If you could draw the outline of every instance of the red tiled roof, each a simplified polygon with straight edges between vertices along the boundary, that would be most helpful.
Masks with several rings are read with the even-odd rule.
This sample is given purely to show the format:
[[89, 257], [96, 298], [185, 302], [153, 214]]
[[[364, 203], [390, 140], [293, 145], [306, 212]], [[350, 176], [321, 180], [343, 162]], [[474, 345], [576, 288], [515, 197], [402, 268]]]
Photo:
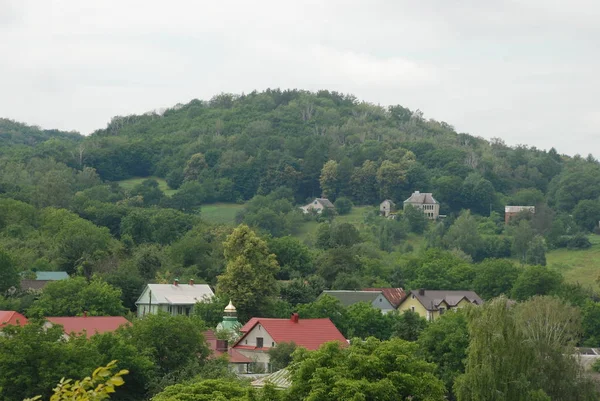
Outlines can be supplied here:
[[0, 328], [9, 325], [17, 325], [24, 326], [28, 322], [27, 318], [23, 315], [15, 311], [0, 311]]
[[86, 332], [88, 338], [97, 333], [102, 333], [115, 331], [120, 327], [126, 325], [130, 325], [131, 323], [121, 316], [88, 316], [84, 317], [47, 317], [46, 320], [53, 324], [58, 324], [63, 326], [65, 333], [70, 334], [72, 333], [79, 334]]
[[366, 288], [362, 291], [381, 291], [386, 299], [396, 308], [398, 307], [406, 295], [405, 291], [401, 288]]
[[238, 345], [255, 325], [260, 323], [276, 343], [288, 342], [293, 342], [298, 346], [304, 347], [309, 350], [317, 350], [323, 343], [338, 340], [343, 344], [347, 345], [346, 339], [329, 318], [311, 319], [298, 319], [297, 323], [290, 319], [260, 318], [253, 318], [240, 329], [244, 334], [233, 347], [243, 349], [244, 346]]

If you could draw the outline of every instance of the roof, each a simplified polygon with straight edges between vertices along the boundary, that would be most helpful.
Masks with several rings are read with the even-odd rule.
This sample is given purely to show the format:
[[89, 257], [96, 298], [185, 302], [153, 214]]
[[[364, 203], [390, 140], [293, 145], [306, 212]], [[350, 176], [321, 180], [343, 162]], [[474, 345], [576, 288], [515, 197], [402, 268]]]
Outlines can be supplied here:
[[409, 295], [414, 295], [425, 308], [430, 311], [438, 310], [438, 306], [444, 301], [450, 308], [456, 306], [461, 300], [466, 298], [469, 302], [481, 305], [484, 301], [473, 291], [427, 290], [423, 290], [423, 295], [420, 294], [421, 290], [409, 291]]
[[409, 198], [404, 201], [404, 203], [421, 204], [437, 204], [438, 202], [433, 198], [432, 193], [420, 193], [419, 191], [415, 191]]
[[505, 206], [505, 213], [518, 213], [526, 210], [534, 213], [535, 211], [535, 206]]
[[36, 280], [61, 280], [68, 279], [69, 277], [67, 273], [68, 272], [60, 271], [37, 271], [36, 274]]
[[95, 334], [116, 331], [120, 326], [130, 325], [131, 323], [121, 316], [85, 316], [83, 317], [47, 317], [46, 320], [51, 323], [61, 325], [63, 326], [65, 333], [70, 334], [74, 333], [78, 335], [83, 333], [85, 331], [88, 338]]
[[384, 202], [388, 202], [393, 206], [395, 206], [395, 204], [392, 200], [388, 199], [386, 199], [382, 201], [381, 204], [386, 203]]
[[328, 295], [337, 299], [346, 307], [360, 302], [364, 302], [371, 303], [377, 299], [377, 297], [383, 292], [365, 291], [341, 290], [324, 290], [321, 295]]
[[238, 345], [255, 326], [259, 324], [263, 327], [276, 343], [280, 343], [284, 342], [288, 343], [293, 342], [298, 346], [306, 348], [308, 350], [316, 350], [324, 343], [337, 340], [344, 344], [347, 344], [346, 339], [329, 318], [309, 319], [298, 319], [297, 323], [289, 319], [263, 318], [251, 318], [240, 330], [243, 334], [234, 346], [234, 348], [245, 349], [256, 349], [253, 347]]
[[406, 296], [405, 291], [401, 288], [366, 288], [362, 291], [378, 291], [382, 292], [385, 298], [397, 309], [402, 301]]
[[180, 284], [176, 285], [172, 284], [148, 284], [146, 288], [136, 303], [140, 305], [140, 301], [145, 294], [146, 290], [151, 291], [152, 301], [153, 304], [192, 305], [198, 302], [204, 301], [215, 296], [208, 284]]
[[320, 203], [325, 207], [330, 208], [334, 208], [334, 207], [333, 203], [326, 198], [316, 198], [316, 202], [317, 201]]
[[50, 282], [55, 280], [44, 280], [26, 279], [22, 279], [20, 282], [20, 288], [23, 290], [41, 290]]
[[288, 369], [282, 369], [273, 373], [257, 379], [251, 382], [252, 387], [263, 388], [267, 383], [271, 383], [278, 389], [286, 389], [292, 386], [292, 382], [290, 377], [290, 373]]
[[[214, 330], [208, 330], [203, 332], [206, 341], [211, 351], [214, 358], [218, 358], [225, 353], [217, 350], [217, 339]], [[253, 361], [233, 348], [229, 347], [227, 351], [228, 357], [228, 361], [231, 363], [250, 363]]]
[[0, 311], [0, 328], [1, 328], [7, 325], [15, 325], [24, 326], [28, 321], [26, 317], [20, 313], [15, 311]]

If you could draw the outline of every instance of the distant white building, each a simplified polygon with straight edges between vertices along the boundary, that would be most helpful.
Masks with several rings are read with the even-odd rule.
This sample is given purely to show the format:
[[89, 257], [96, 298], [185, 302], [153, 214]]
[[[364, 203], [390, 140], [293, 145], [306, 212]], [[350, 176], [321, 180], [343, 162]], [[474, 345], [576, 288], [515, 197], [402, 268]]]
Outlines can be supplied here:
[[194, 284], [193, 279], [187, 284], [179, 284], [178, 280], [174, 280], [173, 284], [148, 284], [136, 302], [138, 318], [148, 314], [156, 314], [161, 311], [174, 315], [189, 315], [197, 302], [209, 302], [214, 295], [212, 289], [206, 284]]
[[333, 203], [327, 199], [325, 198], [316, 198], [315, 200], [308, 204], [304, 206], [300, 207], [300, 208], [305, 214], [310, 212], [311, 211], [315, 211], [320, 214], [325, 209], [333, 209], [334, 207]]
[[535, 214], [535, 206], [507, 206], [509, 205], [505, 206], [505, 223], [508, 224], [512, 218], [516, 217], [519, 213], [524, 212], [528, 212], [532, 214]]
[[429, 219], [437, 219], [439, 215], [440, 204], [433, 197], [432, 193], [420, 193], [419, 191], [415, 191], [409, 198], [404, 201], [403, 205], [405, 210], [408, 205], [414, 207], [422, 211], [425, 216]]
[[380, 214], [383, 216], [388, 217], [396, 211], [396, 206], [394, 202], [391, 200], [387, 199], [380, 203]]

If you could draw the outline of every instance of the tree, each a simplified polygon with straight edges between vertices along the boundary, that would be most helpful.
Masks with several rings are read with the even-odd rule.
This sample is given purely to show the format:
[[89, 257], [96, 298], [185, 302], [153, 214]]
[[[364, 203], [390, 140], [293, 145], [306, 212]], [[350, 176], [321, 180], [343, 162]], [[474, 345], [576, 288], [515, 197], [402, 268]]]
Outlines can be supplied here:
[[584, 230], [591, 231], [595, 228], [599, 226], [600, 218], [600, 200], [582, 200], [578, 202], [573, 211], [573, 217], [579, 226]]
[[389, 339], [391, 335], [391, 325], [385, 315], [382, 314], [381, 310], [374, 308], [370, 303], [364, 302], [359, 302], [349, 306], [346, 311], [350, 323], [352, 322], [349, 328], [348, 337], [352, 338], [357, 337], [363, 339], [370, 337], [374, 337], [383, 340]]
[[481, 251], [482, 243], [482, 239], [478, 232], [478, 227], [473, 215], [472, 217], [468, 210], [461, 213], [461, 214], [450, 227], [444, 237], [444, 241], [449, 248], [459, 249], [469, 255], [477, 261], [478, 255]]
[[[118, 361], [114, 360], [107, 365], [99, 368], [93, 371], [92, 375], [80, 380], [74, 382], [70, 379], [62, 379], [53, 391], [52, 401], [70, 400], [87, 401], [98, 401], [108, 399], [115, 391], [115, 387], [121, 386], [125, 383], [122, 377], [130, 372], [126, 370], [121, 370], [113, 375], [112, 371]], [[41, 399], [41, 395], [36, 397], [24, 399], [24, 401], [36, 401]]]
[[547, 297], [538, 297], [519, 305], [511, 306], [506, 297], [500, 297], [477, 308], [472, 308], [468, 317], [470, 340], [464, 374], [457, 379], [454, 387], [458, 401], [482, 401], [486, 400], [511, 401], [548, 400], [553, 399], [568, 400], [596, 400], [599, 394], [586, 376], [574, 355], [573, 345], [578, 331], [578, 314], [576, 309], [564, 304], [558, 299]]
[[121, 333], [130, 343], [135, 345], [141, 352], [151, 356], [154, 363], [162, 374], [172, 373], [185, 368], [191, 363], [204, 361], [210, 353], [202, 333], [205, 329], [204, 322], [195, 316], [188, 317], [180, 315], [176, 316], [161, 313], [147, 315], [142, 319], [136, 320], [131, 326], [123, 328]]
[[528, 247], [527, 254], [526, 263], [534, 265], [546, 266], [546, 258], [545, 256], [546, 248], [547, 250], [545, 241], [543, 237], [538, 235], [533, 238]]
[[475, 269], [475, 277], [473, 281], [473, 289], [485, 300], [491, 299], [501, 295], [509, 295], [519, 275], [520, 271], [513, 263], [508, 260], [502, 259], [487, 259], [477, 265]]
[[398, 339], [381, 341], [371, 337], [364, 341], [352, 342], [349, 347], [343, 347], [338, 343], [327, 343], [318, 350], [310, 352], [300, 349], [295, 352], [293, 364], [289, 367], [293, 383], [287, 396], [290, 401], [316, 399], [324, 401], [353, 400], [370, 400], [391, 401], [408, 399], [438, 401], [444, 400], [444, 384], [434, 376], [435, 366], [417, 357], [418, 348], [417, 344]]
[[333, 160], [328, 160], [323, 166], [319, 180], [320, 185], [322, 190], [322, 196], [326, 198], [330, 198], [334, 201], [337, 196], [339, 189], [340, 184], [338, 174], [338, 163]]
[[121, 291], [105, 282], [100, 279], [94, 279], [89, 282], [83, 277], [70, 278], [70, 279], [51, 282], [46, 285], [41, 295], [31, 306], [27, 311], [27, 316], [32, 317], [59, 316], [81, 316], [85, 313], [91, 316], [116, 316], [123, 315], [125, 311], [121, 299]]
[[343, 223], [339, 224], [333, 224], [331, 228], [330, 239], [330, 247], [350, 247], [360, 242], [360, 235], [359, 231], [355, 227], [355, 226], [349, 223]]
[[288, 236], [277, 238], [272, 238], [268, 244], [270, 251], [276, 255], [277, 262], [281, 267], [280, 275], [286, 274], [286, 277], [279, 277], [282, 279], [288, 279], [290, 274], [298, 274], [306, 276], [314, 272], [313, 257], [310, 249], [295, 237]]
[[293, 342], [282, 342], [277, 344], [275, 348], [270, 348], [268, 352], [269, 356], [269, 360], [273, 371], [281, 370], [285, 368], [289, 365], [292, 360], [292, 355], [296, 348], [296, 344]]
[[436, 363], [438, 370], [438, 375], [444, 382], [449, 393], [452, 395], [453, 384], [456, 377], [463, 373], [465, 369], [464, 362], [467, 356], [467, 350], [469, 343], [469, 335], [467, 325], [467, 320], [465, 314], [461, 309], [453, 313], [446, 313], [425, 327], [419, 336], [418, 341], [421, 351], [428, 362]]
[[0, 249], [0, 294], [2, 294], [10, 288], [12, 287], [19, 288], [19, 276], [16, 268], [14, 263], [12, 259], [7, 253]]
[[339, 197], [334, 203], [334, 204], [336, 211], [339, 215], [345, 215], [350, 213], [352, 209], [353, 205], [350, 199], [349, 199], [345, 197]]
[[195, 153], [197, 154], [193, 154], [187, 162], [183, 173], [185, 181], [192, 181], [197, 180], [201, 173], [207, 166], [204, 154], [200, 153]]
[[326, 294], [319, 297], [316, 301], [307, 304], [299, 305], [297, 309], [298, 313], [301, 318], [329, 318], [340, 331], [346, 336], [348, 335], [349, 324], [347, 311], [338, 299]]
[[373, 204], [377, 201], [379, 192], [377, 185], [377, 167], [376, 163], [370, 160], [366, 160], [361, 167], [356, 168], [351, 177], [351, 188], [354, 200], [359, 204]]
[[239, 380], [223, 379], [212, 379], [204, 380], [200, 379], [192, 382], [172, 385], [167, 387], [161, 392], [152, 398], [153, 401], [186, 401], [190, 400], [199, 401], [250, 401], [247, 395], [253, 392], [248, 384]]
[[411, 232], [418, 234], [422, 234], [427, 226], [428, 222], [422, 211], [417, 208], [413, 207], [412, 205], [408, 205], [404, 210], [403, 217], [408, 222]]
[[397, 337], [407, 341], [416, 341], [421, 333], [427, 326], [427, 321], [417, 313], [410, 310], [400, 312], [396, 311], [385, 316], [392, 320], [391, 327], [391, 334], [393, 337]]
[[227, 238], [224, 244], [224, 253], [227, 263], [225, 272], [218, 277], [218, 292], [231, 299], [236, 306], [240, 315], [244, 317], [259, 316], [262, 310], [268, 305], [270, 298], [276, 294], [277, 290], [275, 276], [279, 269], [275, 255], [269, 252], [266, 242], [259, 238], [247, 225], [240, 225]]
[[534, 266], [526, 266], [522, 271], [515, 282], [512, 291], [512, 297], [517, 300], [525, 300], [536, 295], [546, 295], [555, 293], [559, 288], [563, 280], [563, 279], [560, 273], [543, 266], [536, 265]]

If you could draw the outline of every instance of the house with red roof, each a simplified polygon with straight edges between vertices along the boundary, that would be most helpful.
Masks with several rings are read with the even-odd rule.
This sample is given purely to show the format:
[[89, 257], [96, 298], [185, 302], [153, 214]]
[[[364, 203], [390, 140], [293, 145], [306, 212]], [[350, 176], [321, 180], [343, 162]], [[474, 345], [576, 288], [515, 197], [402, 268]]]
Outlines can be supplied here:
[[401, 288], [366, 288], [361, 291], [381, 292], [382, 294], [395, 309], [397, 309], [406, 296], [405, 291]]
[[232, 348], [229, 348], [227, 340], [218, 339], [215, 332], [212, 330], [208, 330], [203, 332], [205, 339], [211, 352], [210, 358], [218, 358], [226, 354], [231, 370], [237, 373], [248, 373], [249, 369], [249, 366], [253, 361], [249, 358], [243, 355], [238, 351]]
[[0, 311], [0, 329], [8, 325], [23, 326], [29, 322], [26, 317], [20, 313], [15, 311]]
[[322, 344], [332, 341], [338, 341], [345, 346], [348, 344], [346, 339], [329, 318], [309, 319], [300, 319], [297, 313], [293, 313], [289, 319], [265, 318], [251, 318], [240, 330], [242, 335], [233, 346], [233, 350], [250, 359], [253, 363], [263, 366], [268, 372], [270, 359], [268, 351], [281, 343], [289, 343], [294, 342], [297, 346], [316, 351]]
[[131, 323], [122, 316], [83, 316], [81, 317], [47, 317], [45, 325], [46, 327], [50, 327], [54, 325], [59, 325], [63, 326], [66, 338], [67, 338], [73, 335], [80, 335], [85, 334], [89, 338], [95, 334], [99, 334], [116, 331], [119, 327], [132, 325]]

